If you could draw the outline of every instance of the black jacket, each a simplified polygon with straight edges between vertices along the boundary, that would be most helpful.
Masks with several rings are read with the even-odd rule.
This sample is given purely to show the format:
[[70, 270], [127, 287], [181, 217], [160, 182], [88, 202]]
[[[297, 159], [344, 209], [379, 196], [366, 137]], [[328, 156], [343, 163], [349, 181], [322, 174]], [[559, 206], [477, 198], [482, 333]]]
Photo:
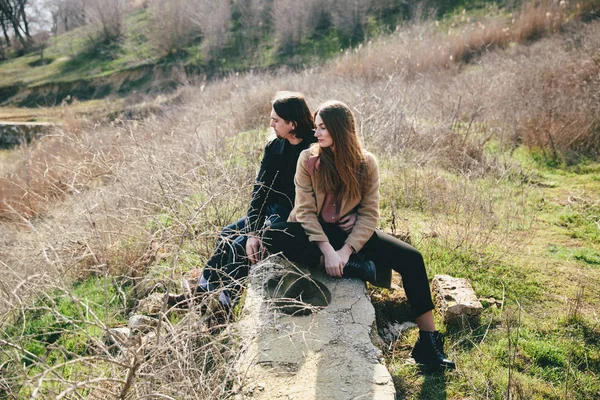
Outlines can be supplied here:
[[263, 226], [265, 219], [269, 217], [267, 209], [269, 205], [276, 205], [288, 213], [293, 209], [295, 194], [294, 178], [298, 158], [300, 153], [316, 141], [315, 135], [310, 135], [297, 145], [291, 145], [288, 140], [277, 138], [272, 140], [266, 145], [259, 172], [257, 176], [249, 209], [247, 213], [250, 231], [257, 231]]

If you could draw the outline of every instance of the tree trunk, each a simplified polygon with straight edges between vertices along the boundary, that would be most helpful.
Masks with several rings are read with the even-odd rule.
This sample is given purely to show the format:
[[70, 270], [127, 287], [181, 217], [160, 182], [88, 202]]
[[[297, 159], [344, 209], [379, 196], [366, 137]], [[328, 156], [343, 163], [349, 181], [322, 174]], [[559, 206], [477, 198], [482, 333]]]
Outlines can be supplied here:
[[8, 34], [7, 29], [8, 29], [5, 23], [5, 20], [3, 14], [0, 14], [0, 24], [2, 27], [3, 32], [7, 46], [8, 47], [12, 46], [11, 45], [10, 37]]
[[[5, 27], [4, 20], [12, 26], [16, 40], [17, 38], [24, 48], [28, 48], [32, 43], [32, 39], [29, 33], [27, 20], [25, 12], [25, 5], [28, 0], [17, 0], [16, 7], [8, 0], [0, 0], [0, 16], [3, 20], [3, 28]], [[23, 19], [25, 30], [21, 25], [20, 19]], [[27, 36], [23, 38], [22, 32]]]
[[30, 44], [34, 41], [33, 40], [30, 34], [28, 25], [27, 16], [25, 10], [25, 6], [28, 0], [18, 0], [19, 4], [19, 9], [20, 19], [22, 20], [23, 24], [24, 32], [28, 43]]

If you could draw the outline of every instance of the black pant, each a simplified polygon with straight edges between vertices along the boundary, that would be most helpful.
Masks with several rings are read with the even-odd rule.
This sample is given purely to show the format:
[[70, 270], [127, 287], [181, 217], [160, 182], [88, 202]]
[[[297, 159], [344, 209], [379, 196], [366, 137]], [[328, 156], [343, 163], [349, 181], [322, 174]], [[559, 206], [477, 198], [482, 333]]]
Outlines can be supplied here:
[[[219, 235], [214, 252], [203, 271], [203, 277], [209, 284], [208, 289], [213, 290], [219, 287], [225, 287], [229, 290], [226, 291], [227, 295], [233, 297], [234, 301], [238, 299], [242, 289], [242, 280], [248, 276], [249, 268], [249, 261], [246, 252], [246, 245], [250, 229], [247, 217], [243, 217], [237, 221], [223, 228]], [[280, 223], [286, 220], [291, 210], [278, 204], [267, 204], [265, 207], [265, 219], [263, 229], [276, 223]], [[253, 233], [260, 236], [262, 230]]]
[[248, 266], [246, 253], [247, 231], [247, 218], [244, 217], [234, 223], [227, 226], [221, 231], [213, 254], [203, 271], [203, 276], [210, 284], [210, 288], [217, 287], [227, 287], [234, 292], [238, 292], [242, 289], [238, 281], [248, 275]]
[[[401, 275], [405, 291], [413, 314], [417, 317], [434, 308], [423, 258], [419, 251], [410, 245], [376, 229], [372, 236], [358, 254], [373, 262], [379, 267], [386, 266], [396, 271]], [[282, 252], [289, 260], [311, 266], [318, 266], [322, 254], [316, 243], [310, 242], [300, 223], [288, 222], [274, 224], [264, 233], [264, 243], [271, 253]], [[341, 230], [338, 225], [321, 222], [324, 231], [334, 249], [338, 250], [343, 246], [348, 234]]]

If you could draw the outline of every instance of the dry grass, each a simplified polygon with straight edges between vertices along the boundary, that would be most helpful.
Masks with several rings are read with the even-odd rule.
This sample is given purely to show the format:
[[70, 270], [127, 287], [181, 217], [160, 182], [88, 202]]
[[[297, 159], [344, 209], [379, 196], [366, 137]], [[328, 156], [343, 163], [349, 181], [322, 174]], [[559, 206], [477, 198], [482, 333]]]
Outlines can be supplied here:
[[336, 74], [347, 76], [386, 79], [398, 75], [412, 77], [425, 72], [442, 68], [455, 70], [463, 64], [486, 52], [499, 48], [505, 48], [512, 43], [525, 43], [563, 31], [570, 22], [590, 14], [592, 10], [598, 10], [597, 1], [591, 0], [574, 4], [549, 0], [525, 2], [518, 12], [478, 18], [462, 16], [445, 21], [432, 21], [427, 18], [402, 28], [390, 37], [375, 43], [368, 42], [366, 49], [349, 50], [345, 56], [334, 62], [332, 66]]

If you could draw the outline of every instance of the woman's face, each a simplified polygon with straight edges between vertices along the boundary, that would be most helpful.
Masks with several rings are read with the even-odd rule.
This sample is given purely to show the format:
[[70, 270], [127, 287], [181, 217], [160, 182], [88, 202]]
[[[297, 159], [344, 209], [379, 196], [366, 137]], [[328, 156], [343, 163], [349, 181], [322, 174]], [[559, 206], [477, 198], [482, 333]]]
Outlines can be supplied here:
[[270, 117], [270, 127], [274, 130], [277, 137], [284, 139], [289, 140], [294, 137], [294, 134], [290, 132], [294, 129], [294, 125], [292, 122], [288, 122], [278, 116], [274, 109], [272, 109]]
[[333, 141], [332, 137], [328, 131], [319, 114], [317, 114], [315, 121], [316, 127], [315, 136], [318, 140], [318, 143], [321, 148], [333, 147]]

